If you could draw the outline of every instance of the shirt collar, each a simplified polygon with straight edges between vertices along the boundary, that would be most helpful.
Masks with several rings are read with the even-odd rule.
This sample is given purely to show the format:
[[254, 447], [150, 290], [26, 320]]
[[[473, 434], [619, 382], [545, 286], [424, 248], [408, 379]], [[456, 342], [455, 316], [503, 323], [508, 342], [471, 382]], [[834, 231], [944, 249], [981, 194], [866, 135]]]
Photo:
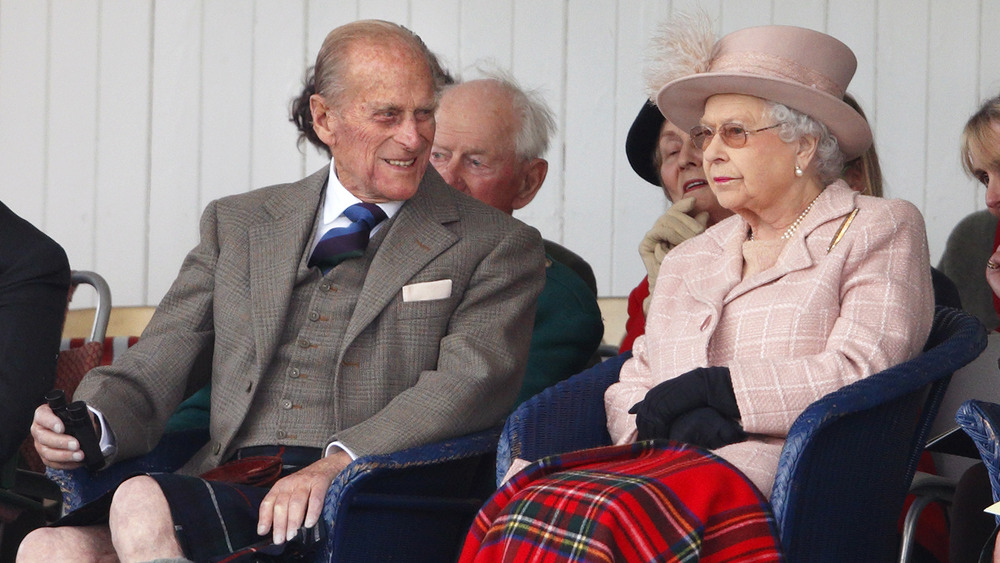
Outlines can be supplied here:
[[[362, 202], [344, 187], [337, 176], [335, 170], [334, 162], [331, 158], [328, 181], [325, 192], [321, 226], [320, 233], [325, 232], [339, 217], [342, 221], [349, 222], [343, 214], [347, 207]], [[399, 200], [376, 204], [386, 213], [387, 219], [391, 219], [398, 211], [404, 202]], [[382, 221], [372, 232], [373, 233], [387, 221]]]

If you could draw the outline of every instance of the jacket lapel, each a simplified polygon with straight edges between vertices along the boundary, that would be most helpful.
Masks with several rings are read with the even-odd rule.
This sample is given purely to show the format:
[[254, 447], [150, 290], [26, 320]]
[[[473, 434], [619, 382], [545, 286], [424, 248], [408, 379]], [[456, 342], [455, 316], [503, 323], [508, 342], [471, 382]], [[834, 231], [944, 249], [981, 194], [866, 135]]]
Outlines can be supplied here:
[[309, 237], [312, 233], [319, 204], [329, 171], [328, 167], [274, 194], [263, 206], [265, 217], [248, 228], [249, 251], [249, 278], [252, 309], [252, 322], [255, 341], [258, 369], [262, 369], [272, 356], [281, 335], [290, 302], [289, 296], [294, 286], [298, 268]]
[[345, 333], [341, 354], [353, 341], [399, 294], [401, 288], [436, 257], [458, 241], [459, 237], [443, 225], [459, 220], [460, 216], [454, 200], [454, 190], [446, 185], [432, 168], [428, 167], [417, 193], [401, 207], [388, 226], [388, 231], [372, 260], [352, 318]]
[[[738, 283], [725, 298], [724, 303], [728, 303], [752, 289], [768, 284], [790, 273], [811, 267], [815, 261], [814, 254], [815, 250], [811, 252], [806, 239], [815, 230], [826, 223], [839, 219], [854, 209], [856, 193], [838, 181], [824, 189], [819, 196], [813, 209], [804, 219], [797, 232], [789, 239], [774, 266], [758, 273]], [[742, 270], [742, 249], [738, 248], [735, 255], [740, 258], [740, 267]], [[738, 241], [740, 246], [745, 240], [745, 235]], [[826, 250], [826, 243], [822, 249]]]

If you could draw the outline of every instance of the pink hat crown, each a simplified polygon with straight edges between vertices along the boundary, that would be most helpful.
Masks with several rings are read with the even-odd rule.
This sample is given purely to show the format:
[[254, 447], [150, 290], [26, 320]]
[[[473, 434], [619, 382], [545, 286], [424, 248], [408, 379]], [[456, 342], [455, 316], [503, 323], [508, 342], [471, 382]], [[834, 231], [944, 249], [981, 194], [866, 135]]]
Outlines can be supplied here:
[[806, 114], [824, 124], [837, 139], [846, 158], [853, 158], [863, 153], [871, 144], [871, 133], [867, 120], [842, 100], [857, 66], [857, 60], [850, 48], [835, 38], [817, 31], [791, 26], [760, 26], [741, 30], [728, 34], [715, 43], [706, 70], [677, 77], [662, 86], [656, 96], [657, 104], [666, 117], [682, 128], [687, 129], [697, 124], [704, 110], [705, 100], [713, 95], [727, 93], [751, 95], [779, 103]]

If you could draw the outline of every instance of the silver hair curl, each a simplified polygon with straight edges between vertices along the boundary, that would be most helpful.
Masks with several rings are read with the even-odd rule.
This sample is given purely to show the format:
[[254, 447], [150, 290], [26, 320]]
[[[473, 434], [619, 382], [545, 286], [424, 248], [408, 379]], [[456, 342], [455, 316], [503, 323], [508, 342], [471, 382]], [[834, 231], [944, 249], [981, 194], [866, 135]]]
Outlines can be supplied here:
[[778, 134], [783, 141], [791, 143], [796, 142], [804, 136], [813, 136], [818, 140], [816, 154], [816, 167], [821, 180], [825, 185], [831, 183], [842, 175], [844, 161], [844, 155], [839, 146], [837, 139], [833, 136], [825, 125], [803, 113], [773, 101], [765, 100], [767, 107], [764, 115], [782, 124]]

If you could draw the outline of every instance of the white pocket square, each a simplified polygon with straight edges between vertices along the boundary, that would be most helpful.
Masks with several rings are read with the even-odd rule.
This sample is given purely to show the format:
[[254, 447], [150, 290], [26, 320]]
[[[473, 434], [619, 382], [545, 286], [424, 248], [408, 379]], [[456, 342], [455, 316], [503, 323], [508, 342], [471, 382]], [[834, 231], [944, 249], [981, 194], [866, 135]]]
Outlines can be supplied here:
[[441, 280], [419, 283], [403, 286], [402, 290], [403, 302], [411, 302], [444, 299], [451, 296], [452, 280], [448, 279]]

